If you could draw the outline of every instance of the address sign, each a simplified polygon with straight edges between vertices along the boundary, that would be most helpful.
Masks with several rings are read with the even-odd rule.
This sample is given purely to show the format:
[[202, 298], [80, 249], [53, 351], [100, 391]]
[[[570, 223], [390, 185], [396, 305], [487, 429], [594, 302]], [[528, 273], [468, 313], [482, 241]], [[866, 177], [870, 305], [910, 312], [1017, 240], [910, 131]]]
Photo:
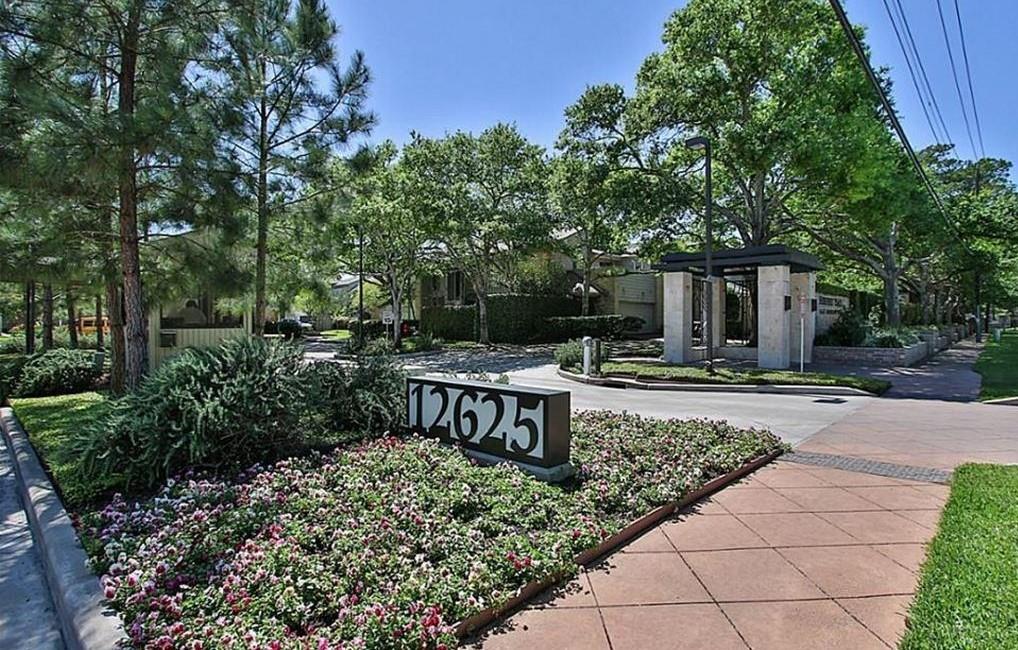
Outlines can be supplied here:
[[408, 425], [413, 432], [460, 445], [466, 449], [544, 468], [562, 465], [569, 461], [570, 430], [570, 392], [522, 386], [453, 379], [426, 377], [409, 377], [407, 383]]

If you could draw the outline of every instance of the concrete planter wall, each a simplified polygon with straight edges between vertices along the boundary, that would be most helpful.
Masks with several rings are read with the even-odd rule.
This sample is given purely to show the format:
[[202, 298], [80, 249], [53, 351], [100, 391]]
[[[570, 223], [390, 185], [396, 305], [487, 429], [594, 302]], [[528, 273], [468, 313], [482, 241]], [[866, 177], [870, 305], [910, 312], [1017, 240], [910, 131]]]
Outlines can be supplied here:
[[881, 348], [861, 347], [815, 346], [813, 352], [813, 362], [868, 366], [889, 367], [912, 366], [930, 355], [928, 342], [924, 341], [905, 348]]

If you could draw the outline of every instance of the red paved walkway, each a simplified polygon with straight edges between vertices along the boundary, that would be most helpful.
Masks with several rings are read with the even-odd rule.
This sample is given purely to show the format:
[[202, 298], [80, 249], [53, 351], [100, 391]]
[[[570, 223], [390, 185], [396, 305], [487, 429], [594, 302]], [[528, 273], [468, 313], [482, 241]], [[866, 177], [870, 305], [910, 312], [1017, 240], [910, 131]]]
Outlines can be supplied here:
[[[763, 650], [894, 648], [902, 631], [928, 541], [933, 537], [948, 490], [947, 486], [777, 461], [721, 492], [691, 511], [656, 527], [597, 567], [583, 572], [569, 585], [512, 617], [474, 644], [482, 648], [672, 649], [731, 648]], [[911, 382], [897, 393], [905, 399], [880, 399], [806, 440], [798, 449], [914, 466], [951, 469], [964, 462], [1018, 463], [1018, 408], [965, 402], [972, 394], [970, 365], [979, 349], [968, 344], [959, 351], [912, 373]]]
[[688, 512], [659, 526], [549, 598], [512, 617], [479, 643], [482, 648], [626, 649], [747, 648], [762, 649], [833, 648], [860, 649], [893, 647], [904, 626], [904, 614], [914, 589], [926, 542], [933, 536], [947, 487], [778, 461]]

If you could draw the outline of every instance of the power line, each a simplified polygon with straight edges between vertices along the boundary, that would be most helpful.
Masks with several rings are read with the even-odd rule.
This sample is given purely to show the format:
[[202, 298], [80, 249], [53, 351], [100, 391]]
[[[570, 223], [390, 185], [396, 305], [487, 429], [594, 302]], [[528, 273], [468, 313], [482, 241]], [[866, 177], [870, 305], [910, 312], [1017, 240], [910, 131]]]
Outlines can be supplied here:
[[930, 115], [925, 98], [920, 86], [907, 49], [900, 33], [890, 6], [886, 0], [883, 0], [891, 25], [904, 57], [908, 71], [914, 87], [917, 93], [924, 116], [935, 141], [940, 143], [941, 139], [935, 127]]
[[958, 78], [957, 70], [942, 8], [942, 4], [941, 0], [936, 0], [940, 21], [954, 81], [962, 111], [964, 122], [974, 157], [978, 156], [970, 125], [962, 91]]
[[895, 4], [904, 27], [905, 33], [915, 60], [919, 69], [923, 83], [932, 104], [933, 111], [944, 134], [946, 139], [946, 143], [953, 146], [954, 141], [950, 134], [944, 119], [924, 66], [923, 61], [913, 36], [908, 18], [900, 0], [895, 0]]
[[947, 226], [951, 229], [967, 252], [971, 254], [971, 250], [968, 246], [957, 226], [950, 218], [942, 201], [914, 150], [902, 126], [894, 109], [870, 63], [866, 52], [844, 10], [839, 0], [829, 0], [831, 5], [852, 48], [863, 67], [865, 72], [881, 103], [887, 116], [907, 155], [938, 209]]
[[955, 11], [957, 20], [964, 63], [970, 99], [980, 147], [980, 155], [985, 158], [985, 151], [979, 118], [974, 93], [970, 67], [961, 15], [958, 0], [954, 0]]

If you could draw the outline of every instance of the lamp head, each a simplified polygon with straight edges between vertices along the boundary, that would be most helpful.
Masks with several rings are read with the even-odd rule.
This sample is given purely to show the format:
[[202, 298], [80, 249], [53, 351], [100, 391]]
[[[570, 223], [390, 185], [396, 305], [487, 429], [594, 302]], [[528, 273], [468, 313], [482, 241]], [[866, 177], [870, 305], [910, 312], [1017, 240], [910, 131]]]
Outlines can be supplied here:
[[687, 139], [684, 144], [687, 148], [696, 150], [705, 149], [709, 146], [709, 140], [705, 137], [701, 136], [697, 136]]

